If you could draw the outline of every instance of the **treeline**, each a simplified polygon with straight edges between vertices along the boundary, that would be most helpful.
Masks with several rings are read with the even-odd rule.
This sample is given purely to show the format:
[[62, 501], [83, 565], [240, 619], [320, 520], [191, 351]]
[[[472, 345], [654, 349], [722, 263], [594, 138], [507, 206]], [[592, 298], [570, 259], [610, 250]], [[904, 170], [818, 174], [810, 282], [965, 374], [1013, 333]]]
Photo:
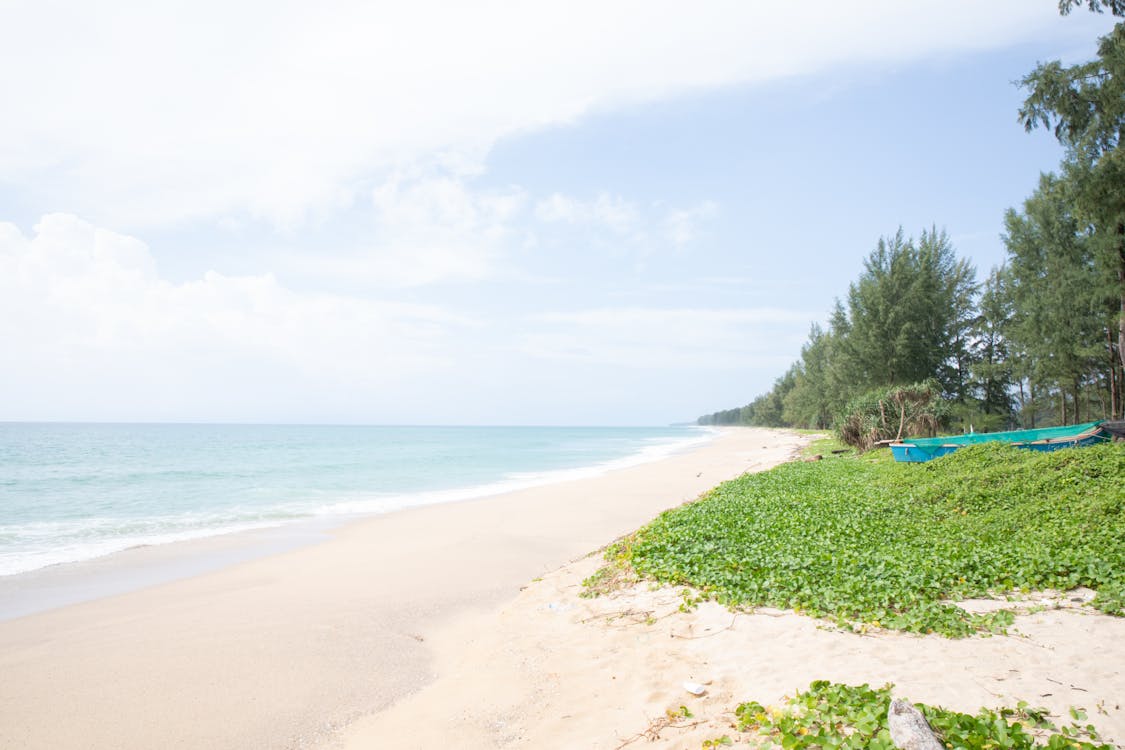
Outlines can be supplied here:
[[[869, 400], [872, 391], [920, 383], [940, 394], [942, 428], [978, 431], [1074, 423], [1103, 418], [1122, 418], [1125, 401], [1125, 153], [1119, 141], [1125, 132], [1125, 24], [1120, 23], [1100, 41], [1097, 59], [1067, 68], [1057, 61], [1040, 65], [1020, 82], [1029, 93], [1019, 116], [1026, 128], [1050, 127], [1067, 151], [1058, 172], [1045, 174], [1020, 209], [1010, 209], [1004, 216], [1006, 261], [981, 280], [968, 260], [958, 258], [946, 233], [931, 227], [913, 239], [901, 231], [879, 240], [843, 301], [838, 300], [826, 326], [813, 325], [798, 361], [765, 393], [747, 405], [699, 417], [699, 423], [824, 428], [841, 425], [854, 405]], [[1117, 3], [1104, 7], [1120, 17], [1125, 11]], [[1089, 0], [1090, 9], [1100, 11], [1103, 3]], [[1064, 14], [1076, 2], [1059, 3]]]

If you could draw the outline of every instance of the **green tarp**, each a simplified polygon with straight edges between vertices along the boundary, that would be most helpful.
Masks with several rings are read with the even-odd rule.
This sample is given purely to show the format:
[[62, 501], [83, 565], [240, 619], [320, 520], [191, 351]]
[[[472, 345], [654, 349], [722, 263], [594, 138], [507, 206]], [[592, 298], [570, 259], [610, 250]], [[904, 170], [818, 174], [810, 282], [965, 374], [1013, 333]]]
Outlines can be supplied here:
[[999, 441], [1037, 450], [1048, 451], [1071, 445], [1089, 445], [1111, 439], [1110, 434], [1101, 428], [1102, 422], [1097, 421], [1077, 425], [991, 433], [980, 433], [930, 438], [907, 439], [891, 446], [896, 461], [923, 462], [950, 453], [963, 446]]

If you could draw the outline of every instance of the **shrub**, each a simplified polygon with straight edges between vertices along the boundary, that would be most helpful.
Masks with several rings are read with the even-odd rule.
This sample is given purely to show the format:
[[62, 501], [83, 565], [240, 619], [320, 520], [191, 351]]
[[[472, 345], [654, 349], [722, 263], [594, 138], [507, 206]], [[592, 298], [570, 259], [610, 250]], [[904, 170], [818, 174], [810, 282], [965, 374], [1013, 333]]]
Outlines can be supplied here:
[[903, 438], [909, 436], [934, 436], [949, 406], [941, 397], [939, 386], [933, 380], [907, 385], [886, 387], [870, 391], [848, 403], [843, 414], [837, 421], [836, 430], [842, 441], [862, 451], [870, 450], [879, 441]]

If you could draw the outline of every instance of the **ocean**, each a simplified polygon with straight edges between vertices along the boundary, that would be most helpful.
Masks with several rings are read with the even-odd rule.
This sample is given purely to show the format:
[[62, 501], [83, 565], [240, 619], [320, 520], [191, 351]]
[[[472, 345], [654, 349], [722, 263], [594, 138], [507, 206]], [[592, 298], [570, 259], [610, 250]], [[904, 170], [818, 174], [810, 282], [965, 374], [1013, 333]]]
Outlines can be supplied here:
[[707, 428], [680, 426], [657, 428], [308, 426], [273, 425], [0, 423], [0, 577], [96, 558], [130, 548], [271, 527], [313, 519], [345, 519], [423, 505], [458, 501], [600, 473], [654, 460], [709, 441], [715, 433]]

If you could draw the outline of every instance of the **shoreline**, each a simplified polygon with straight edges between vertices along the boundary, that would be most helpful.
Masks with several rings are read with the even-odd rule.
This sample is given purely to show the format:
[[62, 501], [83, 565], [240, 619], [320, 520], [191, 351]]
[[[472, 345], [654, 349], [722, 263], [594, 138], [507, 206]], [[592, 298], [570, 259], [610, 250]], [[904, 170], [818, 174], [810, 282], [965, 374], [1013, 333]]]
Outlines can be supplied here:
[[327, 540], [335, 529], [356, 519], [307, 519], [277, 526], [245, 530], [159, 544], [135, 546], [97, 557], [73, 562], [55, 564], [29, 571], [0, 577], [0, 623], [65, 607], [129, 593], [222, 570], [238, 564], [282, 553]]
[[27, 747], [214, 747], [310, 746], [327, 740], [346, 723], [389, 706], [436, 679], [438, 672], [427, 638], [445, 622], [488, 613], [517, 596], [522, 586], [646, 523], [654, 516], [742, 472], [786, 460], [807, 438], [776, 430], [729, 429], [702, 446], [634, 467], [480, 499], [412, 508], [348, 523], [330, 531], [324, 541], [150, 587], [0, 622], [0, 668], [8, 677], [0, 691], [0, 745]]
[[370, 519], [430, 506], [470, 502], [582, 479], [594, 479], [612, 472], [650, 464], [706, 446], [722, 434], [721, 428], [702, 428], [698, 436], [645, 447], [636, 452], [584, 466], [539, 471], [523, 477], [512, 475], [479, 485], [414, 492], [388, 498], [392, 504], [387, 509], [315, 513], [307, 516], [244, 529], [222, 530], [188, 538], [138, 544], [96, 556], [51, 564], [42, 567], [0, 576], [0, 622], [204, 574], [242, 563], [329, 540], [333, 530]]

